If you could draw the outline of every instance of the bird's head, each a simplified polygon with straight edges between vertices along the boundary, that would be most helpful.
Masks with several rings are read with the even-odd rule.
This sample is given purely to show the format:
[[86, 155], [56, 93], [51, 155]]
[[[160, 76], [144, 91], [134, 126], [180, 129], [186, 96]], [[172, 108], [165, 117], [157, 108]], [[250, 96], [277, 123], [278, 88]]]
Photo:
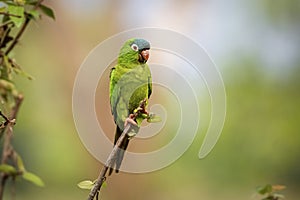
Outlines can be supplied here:
[[119, 55], [118, 62], [122, 64], [145, 64], [149, 58], [150, 43], [147, 41], [143, 39], [137, 39], [133, 38], [135, 39], [130, 39], [126, 41], [120, 51]]

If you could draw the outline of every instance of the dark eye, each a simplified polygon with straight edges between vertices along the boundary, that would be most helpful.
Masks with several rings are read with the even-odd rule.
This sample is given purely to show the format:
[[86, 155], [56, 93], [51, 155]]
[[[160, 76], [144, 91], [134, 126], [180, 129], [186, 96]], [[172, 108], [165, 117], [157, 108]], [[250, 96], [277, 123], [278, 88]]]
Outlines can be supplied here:
[[136, 44], [132, 44], [131, 47], [134, 51], [138, 51], [139, 50], [137, 45]]

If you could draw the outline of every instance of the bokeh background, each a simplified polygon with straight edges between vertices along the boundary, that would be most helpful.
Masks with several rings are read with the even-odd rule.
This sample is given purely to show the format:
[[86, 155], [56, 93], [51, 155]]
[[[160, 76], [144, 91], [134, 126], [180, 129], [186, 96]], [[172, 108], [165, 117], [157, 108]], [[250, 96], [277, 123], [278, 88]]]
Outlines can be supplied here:
[[[31, 23], [16, 51], [17, 59], [24, 69], [35, 77], [35, 81], [29, 81], [22, 77], [18, 77], [18, 87], [24, 92], [25, 100], [20, 111], [14, 141], [17, 151], [21, 154], [28, 169], [39, 175], [47, 185], [43, 188], [38, 188], [23, 181], [16, 181], [16, 199], [86, 199], [88, 192], [78, 189], [77, 183], [85, 179], [95, 179], [102, 165], [89, 154], [81, 142], [76, 131], [72, 116], [72, 88], [76, 73], [87, 54], [99, 43], [112, 35], [128, 29], [140, 27], [160, 27], [178, 31], [190, 37], [205, 48], [218, 67], [223, 77], [227, 95], [227, 115], [222, 136], [209, 156], [202, 160], [197, 158], [199, 147], [203, 140], [203, 134], [196, 138], [191, 147], [180, 159], [170, 166], [155, 172], [139, 175], [122, 173], [109, 177], [107, 187], [102, 190], [101, 199], [174, 199], [205, 199], [209, 200], [258, 199], [254, 194], [257, 186], [268, 184], [283, 184], [288, 187], [283, 193], [288, 200], [299, 199], [300, 173], [300, 127], [300, 36], [300, 2], [296, 0], [282, 1], [264, 0], [244, 1], [232, 0], [224, 1], [212, 0], [208, 1], [188, 0], [182, 1], [176, 0], [154, 1], [138, 0], [127, 1], [109, 0], [75, 0], [71, 1], [46, 1], [56, 12], [56, 21], [44, 17], [42, 21]], [[8, 199], [10, 191], [6, 191]]]

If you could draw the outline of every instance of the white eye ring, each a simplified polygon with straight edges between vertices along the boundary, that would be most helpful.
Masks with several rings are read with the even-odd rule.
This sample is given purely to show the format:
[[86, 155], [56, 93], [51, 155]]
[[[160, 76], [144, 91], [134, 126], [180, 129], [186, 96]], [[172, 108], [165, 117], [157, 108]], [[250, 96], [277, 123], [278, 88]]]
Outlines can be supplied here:
[[138, 51], [139, 50], [137, 45], [136, 44], [132, 44], [131, 47], [134, 51]]

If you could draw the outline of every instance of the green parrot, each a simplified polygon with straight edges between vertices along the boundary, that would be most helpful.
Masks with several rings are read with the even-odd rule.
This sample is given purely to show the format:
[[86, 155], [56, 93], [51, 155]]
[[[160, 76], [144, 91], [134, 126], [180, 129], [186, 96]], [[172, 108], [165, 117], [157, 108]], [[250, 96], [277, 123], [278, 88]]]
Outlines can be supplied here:
[[[152, 91], [152, 79], [150, 69], [146, 63], [149, 57], [150, 43], [143, 39], [134, 39], [134, 38], [126, 41], [120, 51], [116, 66], [113, 67], [110, 74], [110, 101], [111, 109], [116, 125], [117, 125], [115, 134], [114, 145], [115, 145], [123, 130], [126, 123], [129, 122], [139, 127], [143, 118], [139, 116], [134, 119], [136, 120], [130, 120], [130, 117], [140, 105], [142, 101], [146, 100], [146, 106]], [[117, 174], [124, 156], [125, 151], [128, 145], [130, 137], [126, 136], [117, 153], [117, 155], [110, 167], [109, 174], [110, 176], [114, 169]]]

